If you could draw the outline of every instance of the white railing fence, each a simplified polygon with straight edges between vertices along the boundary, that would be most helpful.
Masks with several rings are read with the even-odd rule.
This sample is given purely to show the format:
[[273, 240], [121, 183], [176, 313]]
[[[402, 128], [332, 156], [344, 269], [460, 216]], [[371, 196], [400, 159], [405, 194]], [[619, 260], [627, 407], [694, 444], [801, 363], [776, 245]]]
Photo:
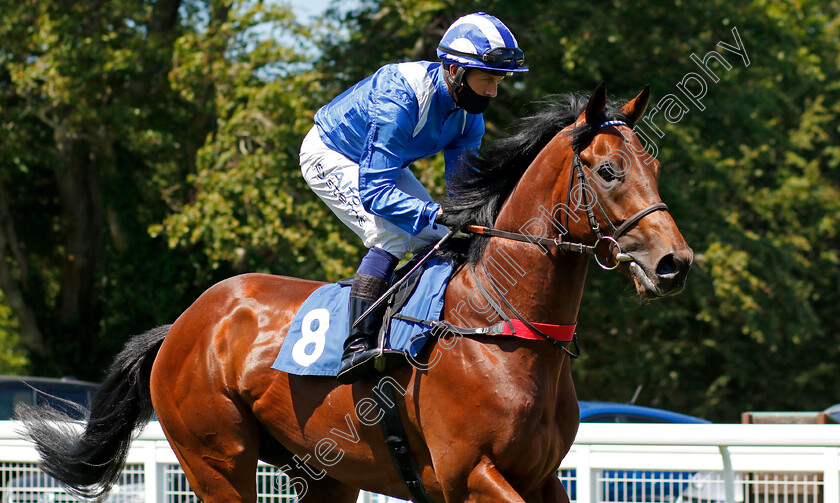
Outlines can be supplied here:
[[[580, 426], [576, 442], [558, 473], [573, 501], [581, 503], [669, 502], [688, 503], [840, 503], [840, 425], [632, 424], [609, 424], [585, 423]], [[197, 502], [158, 424], [152, 422], [133, 443], [121, 478], [107, 503], [173, 502], [184, 503]], [[18, 435], [16, 422], [0, 421], [0, 494], [3, 503], [57, 503], [76, 500], [37, 468], [37, 455], [31, 445]], [[257, 475], [259, 501], [275, 503], [294, 503], [296, 499], [288, 478], [272, 466], [260, 465]], [[362, 492], [359, 503], [380, 503], [403, 501]]]

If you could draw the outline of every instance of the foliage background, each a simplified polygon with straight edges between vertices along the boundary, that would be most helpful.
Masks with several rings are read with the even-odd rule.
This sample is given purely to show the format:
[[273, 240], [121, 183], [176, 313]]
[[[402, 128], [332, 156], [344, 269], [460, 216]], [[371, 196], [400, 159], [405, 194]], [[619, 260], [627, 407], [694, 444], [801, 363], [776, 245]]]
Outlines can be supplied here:
[[[503, 19], [516, 33], [533, 71], [506, 82], [488, 113], [488, 141], [505, 133], [548, 94], [590, 90], [603, 79], [614, 96], [631, 97], [650, 82], [656, 103], [697, 67], [689, 57], [717, 49], [733, 66], [708, 87], [702, 113], [694, 107], [675, 125], [657, 121], [665, 135], [655, 139], [663, 169], [660, 191], [698, 258], [684, 294], [648, 304], [638, 302], [624, 278], [592, 270], [578, 323], [585, 354], [573, 367], [580, 398], [627, 401], [641, 384], [639, 403], [693, 414], [719, 421], [736, 421], [745, 410], [821, 410], [838, 401], [838, 226], [840, 222], [840, 4], [815, 1], [537, 1], [370, 0], [332, 10], [317, 20], [297, 21], [285, 3], [250, 0], [179, 0], [43, 2], [20, 0], [0, 5], [0, 354], [0, 372], [101, 379], [115, 352], [130, 335], [175, 319], [206, 287], [230, 275], [252, 270], [333, 281], [352, 272], [361, 253], [359, 241], [312, 195], [300, 177], [296, 152], [318, 106], [387, 62], [434, 58], [434, 47], [448, 24], [462, 14], [483, 9]], [[443, 193], [441, 159], [418, 162], [414, 169], [435, 194]], [[734, 44], [731, 29], [737, 28], [750, 59], [749, 67], [716, 43]]]

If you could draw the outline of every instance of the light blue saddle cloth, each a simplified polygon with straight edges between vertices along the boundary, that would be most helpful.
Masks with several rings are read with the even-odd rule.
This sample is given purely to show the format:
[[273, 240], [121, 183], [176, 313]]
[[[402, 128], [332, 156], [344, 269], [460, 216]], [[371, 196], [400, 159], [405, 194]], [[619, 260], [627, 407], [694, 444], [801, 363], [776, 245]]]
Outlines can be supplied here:
[[[307, 298], [292, 320], [288, 333], [278, 355], [271, 368], [298, 375], [312, 375], [333, 376], [337, 375], [343, 350], [343, 344], [349, 331], [348, 308], [350, 286], [334, 283], [320, 287]], [[422, 320], [439, 320], [443, 305], [445, 292], [452, 270], [451, 264], [434, 257], [424, 265], [421, 277], [409, 299], [398, 313]], [[413, 357], [417, 356], [431, 335], [430, 326], [396, 318], [391, 318], [386, 336], [386, 348], [408, 352]]]

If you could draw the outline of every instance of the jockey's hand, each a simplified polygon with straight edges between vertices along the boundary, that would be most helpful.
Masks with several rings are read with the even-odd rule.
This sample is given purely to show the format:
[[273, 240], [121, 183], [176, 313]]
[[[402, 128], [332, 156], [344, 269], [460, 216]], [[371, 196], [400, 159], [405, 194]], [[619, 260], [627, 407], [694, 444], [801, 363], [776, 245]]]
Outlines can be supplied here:
[[456, 220], [456, 214], [446, 211], [442, 206], [435, 218], [435, 225], [439, 224], [457, 230], [461, 228], [462, 224]]

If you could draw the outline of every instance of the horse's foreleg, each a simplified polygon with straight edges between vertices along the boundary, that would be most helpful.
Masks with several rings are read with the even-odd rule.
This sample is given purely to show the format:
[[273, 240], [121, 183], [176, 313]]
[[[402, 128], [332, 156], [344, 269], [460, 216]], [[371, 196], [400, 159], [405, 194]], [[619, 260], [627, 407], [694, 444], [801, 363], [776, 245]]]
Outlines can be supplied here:
[[467, 502], [484, 503], [525, 503], [525, 501], [498, 470], [492, 461], [484, 457], [478, 465], [470, 472], [467, 482], [468, 494], [466, 500]]

